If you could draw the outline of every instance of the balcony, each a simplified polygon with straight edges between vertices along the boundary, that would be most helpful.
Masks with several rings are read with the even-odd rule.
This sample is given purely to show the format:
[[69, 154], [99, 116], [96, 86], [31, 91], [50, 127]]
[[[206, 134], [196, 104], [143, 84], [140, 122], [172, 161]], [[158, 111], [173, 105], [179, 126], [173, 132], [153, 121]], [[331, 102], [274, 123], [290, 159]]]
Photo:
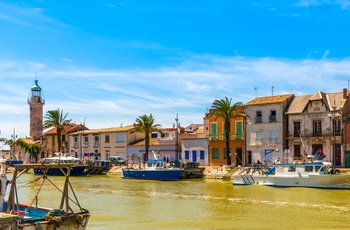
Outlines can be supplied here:
[[262, 117], [260, 116], [256, 117], [255, 118], [255, 123], [257, 124], [258, 123], [262, 123]]
[[73, 148], [78, 148], [79, 147], [79, 143], [77, 142], [73, 142], [72, 145]]
[[269, 118], [269, 122], [276, 122], [276, 115], [270, 115]]
[[98, 147], [99, 145], [99, 141], [93, 141], [93, 145], [94, 147]]
[[83, 147], [88, 147], [88, 141], [83, 141]]
[[[287, 133], [287, 138], [304, 138], [321, 137], [330, 137], [334, 136], [334, 133], [332, 132], [326, 131], [318, 132], [320, 131], [315, 132], [311, 131], [305, 131], [307, 132], [300, 131], [300, 137], [298, 132], [291, 132]], [[336, 130], [335, 136], [341, 136], [341, 132], [339, 131], [337, 132]]]

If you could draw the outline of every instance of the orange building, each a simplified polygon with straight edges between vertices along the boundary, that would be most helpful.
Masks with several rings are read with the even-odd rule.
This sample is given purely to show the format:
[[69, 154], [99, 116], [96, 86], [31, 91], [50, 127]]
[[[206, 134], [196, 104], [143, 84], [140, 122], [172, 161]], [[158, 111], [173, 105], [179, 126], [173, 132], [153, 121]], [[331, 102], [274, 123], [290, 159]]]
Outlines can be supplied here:
[[[207, 134], [209, 146], [208, 145], [209, 163], [210, 166], [221, 166], [227, 164], [226, 147], [226, 139], [224, 127], [224, 121], [220, 118], [212, 116], [204, 119], [205, 129], [205, 133]], [[230, 128], [231, 132], [229, 137], [230, 141], [231, 165], [242, 165], [244, 154], [244, 118], [242, 117], [231, 119], [230, 124]], [[243, 107], [238, 107], [237, 110], [243, 111]]]

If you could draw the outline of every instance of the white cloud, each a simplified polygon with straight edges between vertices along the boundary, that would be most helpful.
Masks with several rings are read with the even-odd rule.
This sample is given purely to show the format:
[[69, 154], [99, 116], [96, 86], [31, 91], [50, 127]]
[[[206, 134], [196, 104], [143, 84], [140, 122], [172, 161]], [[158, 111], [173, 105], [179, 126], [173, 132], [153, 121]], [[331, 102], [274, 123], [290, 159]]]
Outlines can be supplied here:
[[[218, 56], [197, 56], [175, 67], [164, 67], [156, 69], [121, 70], [105, 69], [74, 65], [74, 61], [70, 62], [68, 67], [65, 61], [55, 64], [32, 61], [24, 61], [8, 60], [0, 61], [0, 78], [3, 89], [0, 93], [0, 129], [4, 135], [10, 135], [14, 127], [23, 137], [29, 134], [29, 124], [24, 125], [29, 119], [29, 108], [26, 101], [35, 77], [34, 70], [38, 68], [38, 79], [46, 100], [44, 112], [59, 108], [66, 112], [73, 121], [80, 123], [86, 118], [86, 123], [89, 128], [101, 128], [133, 123], [138, 116], [151, 113], [156, 117], [156, 122], [166, 126], [171, 126], [178, 112], [183, 126], [192, 123], [201, 123], [204, 114], [214, 100], [227, 96], [235, 102], [240, 101], [245, 103], [255, 97], [254, 87], [258, 87], [257, 96], [271, 95], [271, 87], [274, 86], [274, 95], [289, 93], [299, 94], [313, 94], [318, 91], [329, 92], [340, 92], [347, 85], [347, 81], [350, 77], [350, 59], [303, 59], [297, 60], [270, 58], [222, 57]], [[326, 51], [323, 56], [328, 56]]]
[[317, 6], [327, 4], [331, 4], [340, 5], [341, 9], [346, 10], [350, 10], [350, 1], [348, 0], [301, 0], [295, 4], [293, 5], [302, 7]]
[[4, 4], [6, 3], [0, 3], [0, 19], [4, 20], [17, 25], [28, 27], [39, 30], [45, 30], [43, 31], [53, 30], [53, 27], [60, 28], [66, 28], [67, 25], [52, 18], [46, 15], [43, 9], [39, 8], [22, 7], [14, 5]]

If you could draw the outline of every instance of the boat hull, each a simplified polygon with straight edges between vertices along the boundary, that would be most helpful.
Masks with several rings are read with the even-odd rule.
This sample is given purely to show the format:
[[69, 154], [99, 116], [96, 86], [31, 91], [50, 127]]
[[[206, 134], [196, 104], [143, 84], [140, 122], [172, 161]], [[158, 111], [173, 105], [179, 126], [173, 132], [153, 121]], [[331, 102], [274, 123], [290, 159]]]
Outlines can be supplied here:
[[[68, 214], [58, 209], [58, 210], [42, 207], [36, 207], [23, 204], [16, 204], [16, 210], [14, 214], [1, 213], [2, 218], [6, 220], [7, 218], [8, 226], [13, 228], [4, 228], [7, 229], [36, 230], [39, 229], [48, 229], [71, 230], [86, 230], [90, 215], [89, 211], [83, 210], [77, 213], [70, 213]], [[7, 202], [4, 202], [4, 207], [7, 207]], [[4, 227], [4, 225], [1, 226]]]
[[183, 169], [172, 169], [156, 170], [152, 170], [132, 169], [123, 169], [123, 178], [128, 179], [135, 179], [154, 180], [173, 181], [180, 180], [181, 174], [183, 173]]
[[282, 187], [299, 187], [320, 188], [343, 189], [350, 189], [350, 174], [332, 174], [300, 176], [295, 176], [283, 177], [272, 175], [254, 175], [238, 174], [233, 176], [233, 181], [234, 179], [233, 185], [237, 186], [242, 185], [254, 185], [252, 184], [260, 185]]
[[[87, 176], [87, 173], [84, 171], [86, 170], [86, 166], [80, 166], [76, 165], [78, 166], [73, 166], [71, 169], [70, 176]], [[50, 176], [64, 176], [63, 172], [60, 170], [63, 170], [66, 175], [67, 171], [67, 168], [50, 168], [48, 169], [47, 170], [47, 175]], [[43, 175], [43, 170], [38, 168], [34, 168], [34, 175], [41, 176]]]

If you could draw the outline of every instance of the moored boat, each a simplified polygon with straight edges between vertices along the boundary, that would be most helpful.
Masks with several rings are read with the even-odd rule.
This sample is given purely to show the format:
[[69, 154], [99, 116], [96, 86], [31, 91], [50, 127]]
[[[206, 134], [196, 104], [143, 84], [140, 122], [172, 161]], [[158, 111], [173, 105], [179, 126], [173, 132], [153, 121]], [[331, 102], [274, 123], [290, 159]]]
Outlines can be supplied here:
[[282, 163], [276, 162], [270, 167], [264, 167], [260, 165], [252, 167], [239, 168], [233, 175], [233, 185], [237, 186], [242, 185], [261, 185], [281, 187], [300, 187], [319, 188], [342, 189], [350, 189], [350, 173], [342, 174], [337, 172], [333, 167], [331, 162], [315, 161], [310, 160], [309, 162], [298, 162]]
[[[32, 164], [14, 165], [13, 177], [11, 181], [7, 180], [5, 162], [0, 161], [1, 163], [0, 169], [1, 191], [0, 218], [0, 229], [20, 229], [24, 230], [45, 229], [70, 230], [77, 229], [86, 230], [90, 215], [89, 211], [81, 207], [78, 201], [75, 193], [69, 179], [72, 164], [58, 164], [42, 165], [38, 167], [42, 169], [47, 168], [67, 168], [67, 172], [64, 184], [63, 189], [59, 189], [56, 185], [53, 186], [57, 188], [57, 193], [61, 195], [61, 201], [57, 208], [49, 208], [37, 205], [40, 203], [40, 190], [37, 193], [31, 204], [24, 204], [19, 201], [18, 192], [17, 179], [26, 171], [39, 166]], [[52, 185], [52, 180], [51, 182], [46, 175], [40, 178], [36, 178], [35, 181], [42, 179], [43, 181], [40, 189], [44, 189], [44, 183], [47, 179]], [[10, 190], [7, 199], [5, 199], [6, 189], [8, 182], [10, 183]], [[70, 206], [72, 202], [76, 206]], [[70, 197], [73, 193], [74, 198]], [[50, 191], [53, 189], [50, 185]], [[54, 196], [54, 191], [52, 191]]]
[[[44, 158], [40, 160], [39, 164], [43, 165], [56, 164], [74, 164], [71, 168], [70, 176], [85, 176], [87, 175], [86, 170], [87, 166], [83, 164], [81, 160], [77, 158], [70, 156], [65, 155], [67, 154], [58, 153], [57, 156], [53, 157]], [[67, 172], [67, 168], [46, 168], [44, 169], [48, 171], [43, 171], [43, 168], [38, 167], [33, 169], [35, 175], [41, 176], [45, 174], [45, 175], [52, 176], [64, 176]]]
[[159, 159], [161, 155], [154, 154], [154, 159], [146, 161], [144, 167], [145, 168], [134, 169], [136, 168], [124, 168], [123, 171], [123, 178], [130, 179], [139, 179], [158, 180], [171, 181], [180, 180], [181, 178], [181, 174], [183, 173], [184, 169], [173, 166], [174, 165], [167, 164], [166, 160], [162, 159]]

